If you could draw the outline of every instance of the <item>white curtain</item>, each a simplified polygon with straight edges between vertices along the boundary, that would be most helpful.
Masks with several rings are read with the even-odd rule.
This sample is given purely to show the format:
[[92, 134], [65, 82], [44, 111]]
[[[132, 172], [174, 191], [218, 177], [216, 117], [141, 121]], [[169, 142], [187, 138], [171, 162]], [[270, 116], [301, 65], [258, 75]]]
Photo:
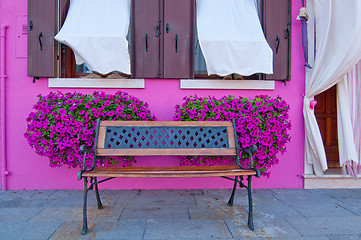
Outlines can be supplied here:
[[75, 55], [76, 64], [80, 64], [87, 63], [91, 70], [104, 74], [114, 71], [119, 71], [130, 75], [130, 60], [128, 50], [128, 42], [126, 38], [128, 31], [130, 19], [130, 0], [71, 0], [69, 10], [63, 26], [59, 32], [55, 37], [56, 40], [70, 47], [73, 51]]
[[316, 175], [322, 175], [327, 168], [327, 164], [325, 152], [321, 136], [315, 116], [313, 111], [310, 107], [310, 102], [314, 100], [314, 96], [325, 91], [340, 81], [360, 59], [361, 55], [361, 0], [308, 0], [307, 8], [312, 7], [315, 19], [316, 37], [315, 41], [316, 49], [314, 61], [311, 65], [313, 66], [313, 70], [306, 70], [306, 89], [303, 110], [305, 121], [306, 147], [306, 164], [311, 164]]
[[340, 164], [345, 171], [347, 168], [349, 175], [356, 177], [360, 173], [361, 145], [361, 102], [360, 104], [361, 96], [361, 62], [358, 62], [351, 70], [337, 85], [337, 105], [338, 127], [339, 150], [340, 160]]
[[216, 74], [222, 76], [228, 75], [234, 73], [247, 76], [256, 73], [265, 73], [269, 74], [273, 73], [273, 54], [271, 49], [265, 39], [258, 16], [258, 11], [254, 0], [196, 0], [196, 13], [199, 42], [206, 62], [207, 70], [208, 74]]

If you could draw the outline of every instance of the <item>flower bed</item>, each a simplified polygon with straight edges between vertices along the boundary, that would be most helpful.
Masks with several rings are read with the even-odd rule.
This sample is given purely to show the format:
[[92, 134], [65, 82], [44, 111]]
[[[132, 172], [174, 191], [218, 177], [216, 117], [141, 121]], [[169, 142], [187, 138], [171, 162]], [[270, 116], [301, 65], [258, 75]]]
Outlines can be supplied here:
[[[97, 118], [104, 120], [121, 120], [144, 121], [155, 120], [148, 108], [148, 104], [141, 101], [137, 98], [120, 91], [114, 94], [106, 94], [103, 92], [95, 92], [91, 95], [78, 93], [70, 93], [52, 92], [45, 96], [40, 95], [38, 101], [33, 108], [35, 111], [31, 112], [27, 120], [27, 130], [24, 135], [31, 147], [34, 148], [37, 154], [48, 157], [50, 161], [50, 166], [54, 167], [66, 165], [70, 167], [75, 167], [80, 166], [83, 160], [83, 156], [79, 154], [79, 146], [85, 144], [89, 146], [93, 146]], [[129, 157], [110, 157], [100, 159], [98, 164], [106, 166], [111, 165], [130, 166], [134, 163], [134, 159]], [[93, 154], [87, 154], [87, 161], [89, 166], [93, 158]]]
[[[289, 106], [281, 97], [273, 98], [264, 95], [260, 95], [251, 100], [246, 98], [229, 96], [218, 99], [214, 97], [206, 97], [204, 98], [195, 96], [185, 97], [182, 106], [177, 105], [174, 120], [183, 121], [226, 121], [235, 120], [238, 139], [241, 148], [246, 148], [256, 143], [258, 149], [254, 157], [255, 167], [259, 169], [264, 176], [269, 176], [269, 168], [279, 162], [277, 155], [279, 153], [283, 154], [286, 150], [286, 143], [290, 141], [290, 137], [288, 131], [291, 127], [288, 114]], [[228, 164], [235, 159], [224, 157], [219, 158], [213, 157], [188, 157], [181, 159], [181, 165], [205, 165]], [[241, 156], [245, 159], [242, 164], [247, 165], [250, 161], [248, 154], [242, 151]]]

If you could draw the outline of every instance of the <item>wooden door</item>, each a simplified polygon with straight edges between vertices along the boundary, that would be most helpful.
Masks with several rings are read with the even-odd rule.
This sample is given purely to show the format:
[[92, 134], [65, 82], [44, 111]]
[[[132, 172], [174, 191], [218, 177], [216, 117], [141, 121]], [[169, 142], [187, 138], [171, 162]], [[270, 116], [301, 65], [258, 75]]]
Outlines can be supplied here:
[[316, 117], [320, 130], [325, 148], [328, 166], [330, 168], [340, 168], [338, 148], [337, 121], [337, 117], [336, 96], [336, 85], [330, 89], [316, 96], [314, 100], [317, 100], [317, 104], [315, 107], [315, 113]]

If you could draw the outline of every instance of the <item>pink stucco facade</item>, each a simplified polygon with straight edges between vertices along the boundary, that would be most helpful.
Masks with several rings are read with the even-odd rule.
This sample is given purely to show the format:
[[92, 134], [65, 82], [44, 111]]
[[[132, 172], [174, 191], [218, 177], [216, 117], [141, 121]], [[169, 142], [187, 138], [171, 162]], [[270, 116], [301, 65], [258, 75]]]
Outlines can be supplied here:
[[[6, 39], [6, 57], [5, 102], [6, 142], [1, 144], [6, 144], [6, 168], [11, 174], [6, 177], [7, 183], [6, 188], [10, 190], [55, 189], [81, 189], [83, 182], [75, 180], [78, 169], [68, 169], [67, 167], [51, 168], [47, 158], [38, 156], [29, 146], [23, 135], [26, 129], [26, 118], [31, 111], [32, 106], [37, 100], [37, 95], [44, 94], [57, 90], [65, 92], [72, 91], [90, 93], [97, 89], [49, 89], [47, 79], [40, 79], [34, 84], [31, 77], [27, 77], [26, 57], [21, 57], [21, 53], [26, 47], [26, 42], [17, 39], [17, 18], [27, 15], [27, 0], [0, 0], [0, 24], [7, 24]], [[291, 21], [292, 31], [291, 58], [291, 79], [286, 86], [281, 82], [275, 82], [275, 90], [186, 90], [180, 89], [180, 80], [154, 79], [145, 79], [145, 89], [120, 89], [148, 102], [152, 113], [156, 115], [158, 120], [172, 120], [176, 103], [181, 105], [183, 97], [191, 95], [204, 96], [214, 95], [219, 98], [225, 95], [242, 96], [251, 98], [259, 94], [267, 94], [274, 97], [279, 95], [291, 105], [290, 116], [292, 123], [291, 142], [287, 147], [287, 152], [281, 156], [279, 164], [271, 169], [271, 178], [254, 179], [254, 188], [303, 188], [304, 156], [304, 127], [302, 109], [305, 82], [301, 36], [301, 23], [296, 19], [301, 5], [301, 0], [293, 0]], [[233, 183], [219, 178], [203, 178], [201, 179], [171, 179], [167, 180], [161, 179], [120, 179], [111, 181], [103, 185], [102, 188], [130, 189], [143, 189], [230, 188]], [[179, 161], [175, 158], [149, 158], [139, 159], [140, 165], [148, 161], [153, 165], [176, 165]], [[108, 93], [115, 93], [118, 89], [101, 89]]]

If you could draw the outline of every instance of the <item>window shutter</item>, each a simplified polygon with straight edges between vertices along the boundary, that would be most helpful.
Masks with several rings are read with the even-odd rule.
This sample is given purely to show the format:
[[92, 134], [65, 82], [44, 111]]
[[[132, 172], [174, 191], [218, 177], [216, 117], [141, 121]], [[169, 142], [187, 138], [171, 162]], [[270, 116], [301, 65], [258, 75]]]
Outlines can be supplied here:
[[[60, 51], [60, 77], [66, 78], [71, 77], [72, 71], [72, 67], [73, 69], [71, 58], [72, 60], [72, 52], [70, 48], [63, 44], [59, 43]], [[66, 18], [70, 3], [70, 0], [58, 0], [59, 2], [59, 25], [58, 29], [60, 29], [62, 26]]]
[[261, 19], [265, 36], [269, 44], [273, 51], [273, 74], [265, 75], [265, 79], [285, 80], [289, 80], [290, 76], [290, 18], [291, 0], [261, 0]]
[[[131, 56], [132, 60], [131, 69], [133, 78], [156, 78], [163, 77], [163, 32], [157, 33], [163, 29], [163, 23], [162, 19], [163, 13], [162, 11], [163, 7], [163, 0], [133, 0], [132, 3], [131, 32]], [[156, 27], [160, 24], [159, 28]]]
[[164, 78], [194, 78], [194, 43], [195, 1], [193, 0], [166, 0], [164, 8]]
[[27, 66], [28, 76], [39, 77], [56, 77], [56, 45], [54, 37], [57, 27], [57, 0], [28, 0], [28, 49]]

